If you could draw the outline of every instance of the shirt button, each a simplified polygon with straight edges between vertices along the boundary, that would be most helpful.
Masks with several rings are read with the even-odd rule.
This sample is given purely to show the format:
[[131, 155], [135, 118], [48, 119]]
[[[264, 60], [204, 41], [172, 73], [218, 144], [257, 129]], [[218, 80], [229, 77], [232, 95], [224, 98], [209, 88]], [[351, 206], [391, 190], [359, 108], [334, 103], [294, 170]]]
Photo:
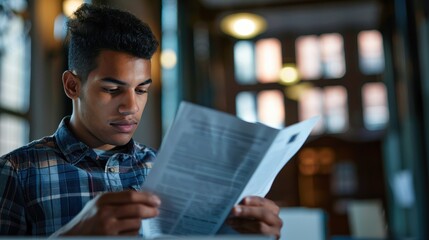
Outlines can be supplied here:
[[108, 167], [108, 171], [112, 173], [116, 172], [116, 169], [113, 167], [109, 168]]

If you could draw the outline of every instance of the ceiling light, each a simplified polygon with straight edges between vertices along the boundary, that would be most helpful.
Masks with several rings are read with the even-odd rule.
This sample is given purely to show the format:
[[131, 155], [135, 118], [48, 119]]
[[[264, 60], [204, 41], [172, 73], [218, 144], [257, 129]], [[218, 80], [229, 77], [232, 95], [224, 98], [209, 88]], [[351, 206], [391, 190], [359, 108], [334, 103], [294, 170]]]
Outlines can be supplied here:
[[290, 85], [298, 82], [299, 80], [299, 74], [297, 69], [295, 65], [293, 64], [285, 64], [281, 70], [280, 69], [279, 78], [280, 78], [279, 83], [286, 85]]
[[166, 49], [161, 52], [161, 59], [160, 59], [162, 67], [167, 68], [165, 69], [170, 69], [174, 67], [176, 65], [177, 61], [177, 56], [175, 51], [171, 49]]
[[238, 13], [229, 15], [222, 19], [220, 26], [223, 32], [236, 38], [241, 39], [249, 39], [254, 37], [260, 34], [265, 31], [266, 27], [266, 23], [265, 19], [258, 15], [249, 13]]
[[72, 17], [73, 13], [84, 3], [84, 0], [64, 0], [63, 3], [63, 10], [64, 14], [68, 17]]

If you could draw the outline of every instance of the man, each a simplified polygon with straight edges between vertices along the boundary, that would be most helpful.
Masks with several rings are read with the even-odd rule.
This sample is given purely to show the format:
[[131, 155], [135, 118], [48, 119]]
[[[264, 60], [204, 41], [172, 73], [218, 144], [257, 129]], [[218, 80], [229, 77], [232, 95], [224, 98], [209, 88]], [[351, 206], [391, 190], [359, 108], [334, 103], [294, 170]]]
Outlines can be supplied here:
[[[142, 219], [157, 217], [160, 199], [151, 193], [135, 191], [140, 189], [155, 158], [155, 150], [133, 141], [132, 137], [138, 125], [147, 100], [147, 96], [151, 81], [151, 58], [158, 44], [149, 27], [129, 13], [114, 9], [85, 4], [75, 12], [75, 18], [69, 21], [69, 70], [64, 72], [62, 78], [65, 94], [72, 100], [73, 106], [72, 116], [64, 118], [54, 134], [28, 144], [2, 157], [0, 161], [0, 235], [37, 235], [42, 236], [81, 235], [138, 235]], [[270, 200], [257, 197], [247, 197], [231, 211], [231, 216], [227, 223], [241, 233], [255, 233], [279, 236], [281, 224], [278, 207]]]

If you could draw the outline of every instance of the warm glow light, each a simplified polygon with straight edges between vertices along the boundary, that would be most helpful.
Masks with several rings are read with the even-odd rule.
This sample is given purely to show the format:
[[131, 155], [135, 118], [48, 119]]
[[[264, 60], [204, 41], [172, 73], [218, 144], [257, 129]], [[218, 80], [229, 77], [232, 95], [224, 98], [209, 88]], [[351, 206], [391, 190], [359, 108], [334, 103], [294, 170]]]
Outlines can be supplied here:
[[71, 17], [76, 10], [82, 5], [84, 1], [82, 0], [64, 0], [63, 3], [63, 12], [67, 17]]
[[299, 101], [301, 95], [305, 94], [306, 91], [313, 88], [314, 86], [310, 83], [302, 83], [301, 81], [301, 83], [290, 86], [289, 85], [286, 89], [285, 87], [285, 93], [286, 97], [290, 99], [295, 101]]
[[170, 49], [167, 49], [162, 51], [160, 59], [162, 67], [167, 69], [171, 69], [172, 68], [176, 65], [177, 61], [177, 57], [176, 52]]
[[235, 22], [234, 22], [232, 26], [234, 32], [235, 31], [238, 35], [246, 37], [247, 36], [252, 35], [256, 28], [256, 26], [254, 22], [249, 19], [240, 19]]
[[265, 31], [266, 27], [266, 21], [261, 17], [257, 15], [249, 13], [236, 13], [238, 14], [227, 15], [221, 22], [221, 27], [222, 31], [229, 35], [239, 39], [249, 39], [254, 37]]
[[285, 64], [281, 70], [280, 71], [279, 76], [280, 80], [279, 83], [286, 85], [290, 85], [295, 83], [299, 81], [299, 77], [297, 68], [292, 64]]

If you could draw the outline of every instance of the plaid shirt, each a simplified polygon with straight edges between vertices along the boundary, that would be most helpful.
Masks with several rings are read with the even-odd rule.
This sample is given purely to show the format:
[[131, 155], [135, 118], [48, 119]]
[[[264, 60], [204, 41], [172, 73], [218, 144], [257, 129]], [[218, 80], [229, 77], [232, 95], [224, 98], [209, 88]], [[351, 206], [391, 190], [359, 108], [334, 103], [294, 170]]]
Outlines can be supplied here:
[[119, 191], [129, 189], [139, 190], [150, 169], [155, 156], [155, 151], [131, 140], [125, 147], [127, 153], [116, 153], [104, 161], [89, 147], [75, 138], [66, 125], [70, 118], [64, 118], [56, 132], [52, 135], [30, 143], [0, 158], [0, 235], [50, 235], [68, 222], [79, 213], [86, 203], [99, 194], [105, 192]]

